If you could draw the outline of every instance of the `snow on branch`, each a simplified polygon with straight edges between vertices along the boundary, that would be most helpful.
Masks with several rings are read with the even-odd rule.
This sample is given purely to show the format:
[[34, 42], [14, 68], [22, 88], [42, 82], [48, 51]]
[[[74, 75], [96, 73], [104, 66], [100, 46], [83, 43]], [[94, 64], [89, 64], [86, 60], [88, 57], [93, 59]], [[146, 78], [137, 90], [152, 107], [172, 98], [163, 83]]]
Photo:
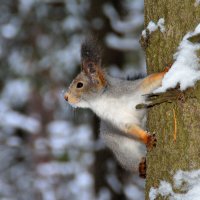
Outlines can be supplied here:
[[196, 83], [196, 81], [200, 80], [200, 59], [198, 58], [197, 51], [200, 50], [200, 23], [193, 32], [190, 32], [185, 35], [179, 45], [178, 50], [174, 55], [174, 60], [175, 60], [172, 66], [168, 72], [164, 77], [162, 81], [162, 86], [154, 91], [154, 93], [163, 92], [170, 88], [175, 88], [179, 83], [180, 85], [180, 90], [184, 90], [192, 86]]
[[30, 133], [34, 134], [40, 131], [41, 127], [41, 125], [40, 121], [32, 117], [24, 115], [16, 111], [11, 110], [4, 102], [0, 101], [0, 127], [7, 127], [18, 128]]
[[[138, 28], [139, 27], [143, 24], [143, 14], [141, 11], [143, 8], [143, 3], [135, 1], [131, 2], [131, 0], [128, 4], [128, 8], [131, 9], [130, 8], [135, 12], [130, 12], [130, 10], [129, 10], [128, 14], [124, 20], [121, 20], [119, 15], [117, 11], [113, 6], [113, 5], [109, 3], [105, 3], [103, 6], [103, 11], [105, 15], [109, 20], [112, 27], [116, 32], [124, 34], [127, 33], [132, 33], [133, 30]], [[126, 1], [122, 3], [126, 4]]]
[[169, 183], [165, 181], [161, 181], [159, 187], [157, 188], [151, 188], [149, 194], [149, 199], [151, 200], [155, 200], [157, 196], [161, 195], [161, 196], [165, 197], [170, 200], [199, 200], [200, 194], [200, 170], [186, 171], [179, 170], [176, 173], [173, 177], [174, 187], [175, 190], [179, 190], [181, 192], [179, 193], [174, 192], [172, 185], [172, 184]]
[[110, 34], [107, 35], [105, 39], [106, 43], [108, 46], [109, 47], [113, 48], [114, 49], [125, 51], [130, 50], [137, 50], [139, 48], [139, 44], [138, 40], [131, 38], [124, 38], [120, 37], [115, 34], [110, 33]]
[[142, 35], [145, 39], [149, 33], [150, 34], [155, 31], [159, 28], [161, 32], [164, 32], [165, 30], [164, 24], [165, 22], [164, 18], [160, 18], [157, 23], [157, 25], [155, 22], [151, 21], [149, 23], [145, 30], [142, 31]]

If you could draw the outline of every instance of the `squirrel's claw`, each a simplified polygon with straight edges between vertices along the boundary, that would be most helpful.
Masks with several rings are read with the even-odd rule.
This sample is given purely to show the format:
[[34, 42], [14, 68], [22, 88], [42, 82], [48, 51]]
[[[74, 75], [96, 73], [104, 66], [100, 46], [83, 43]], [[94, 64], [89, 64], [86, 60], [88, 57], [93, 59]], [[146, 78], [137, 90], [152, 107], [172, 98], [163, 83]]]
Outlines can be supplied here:
[[156, 147], [157, 139], [156, 140], [156, 135], [154, 134], [151, 135], [149, 134], [146, 146], [147, 146], [147, 150], [149, 151], [152, 150], [153, 147]]

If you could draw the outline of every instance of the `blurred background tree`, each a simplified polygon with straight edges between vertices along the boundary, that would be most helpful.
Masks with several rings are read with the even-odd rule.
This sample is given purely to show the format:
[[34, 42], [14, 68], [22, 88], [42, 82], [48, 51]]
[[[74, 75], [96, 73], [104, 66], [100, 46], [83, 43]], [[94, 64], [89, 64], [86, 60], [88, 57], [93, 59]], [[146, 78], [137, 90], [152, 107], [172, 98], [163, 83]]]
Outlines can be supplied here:
[[98, 137], [98, 120], [90, 111], [74, 110], [64, 102], [63, 95], [68, 86], [80, 69], [80, 57], [79, 52], [81, 43], [88, 34], [93, 34], [98, 38], [103, 50], [103, 64], [113, 76], [123, 77], [132, 76], [139, 73], [145, 73], [145, 63], [143, 54], [138, 41], [143, 25], [143, 1], [137, 0], [104, 0], [100, 1], [84, 0], [45, 0], [41, 1], [31, 0], [1, 0], [0, 13], [0, 112], [0, 199], [5, 200], [80, 200], [98, 200], [121, 199], [139, 200], [144, 199], [144, 181], [126, 172], [118, 165], [110, 152]]

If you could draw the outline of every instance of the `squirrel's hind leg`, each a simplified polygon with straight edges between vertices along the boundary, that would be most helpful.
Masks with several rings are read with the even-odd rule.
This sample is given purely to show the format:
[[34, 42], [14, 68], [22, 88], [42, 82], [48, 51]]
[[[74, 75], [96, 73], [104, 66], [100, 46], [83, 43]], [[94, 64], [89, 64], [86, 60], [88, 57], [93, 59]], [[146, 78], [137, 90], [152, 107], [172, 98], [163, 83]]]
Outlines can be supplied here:
[[146, 159], [147, 158], [143, 157], [140, 162], [139, 165], [139, 170], [138, 168], [139, 172], [139, 175], [140, 177], [145, 179], [146, 177]]

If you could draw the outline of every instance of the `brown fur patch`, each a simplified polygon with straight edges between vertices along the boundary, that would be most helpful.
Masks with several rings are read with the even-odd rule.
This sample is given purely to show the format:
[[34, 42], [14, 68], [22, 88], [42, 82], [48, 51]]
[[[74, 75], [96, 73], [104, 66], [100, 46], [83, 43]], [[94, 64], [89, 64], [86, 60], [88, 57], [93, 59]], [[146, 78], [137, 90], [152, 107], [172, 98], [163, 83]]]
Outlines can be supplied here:
[[102, 86], [106, 86], [107, 82], [105, 78], [105, 74], [103, 70], [101, 69], [99, 70], [98, 71], [98, 77], [100, 81]]
[[105, 86], [107, 82], [105, 78], [105, 74], [103, 70], [99, 65], [89, 61], [83, 61], [82, 66], [82, 68], [85, 73], [89, 78], [92, 82], [93, 84], [97, 84], [97, 87], [100, 88], [104, 87]]

